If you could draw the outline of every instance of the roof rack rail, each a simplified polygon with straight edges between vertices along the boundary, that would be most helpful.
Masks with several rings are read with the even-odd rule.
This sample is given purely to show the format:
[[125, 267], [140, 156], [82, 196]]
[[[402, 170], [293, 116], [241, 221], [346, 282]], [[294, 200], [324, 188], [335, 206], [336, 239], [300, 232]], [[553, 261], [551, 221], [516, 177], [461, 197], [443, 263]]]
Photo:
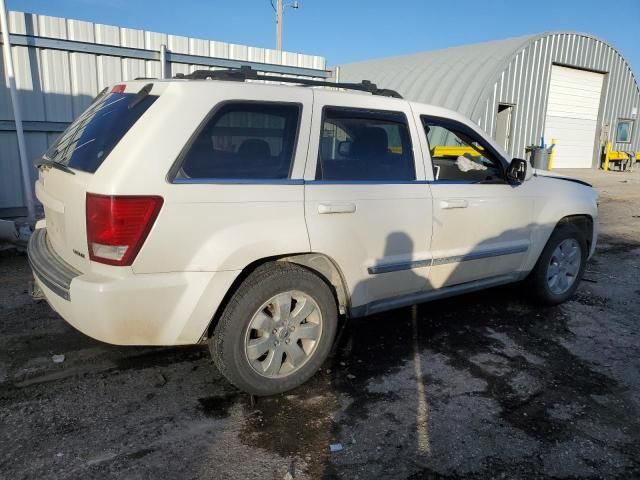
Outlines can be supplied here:
[[318, 80], [295, 78], [273, 75], [266, 75], [262, 74], [248, 66], [242, 66], [239, 68], [233, 68], [222, 70], [197, 70], [189, 74], [184, 74], [178, 73], [172, 78], [179, 79], [204, 80], [205, 79], [231, 81], [262, 80], [296, 84], [304, 86], [325, 86], [366, 92], [376, 95], [403, 99], [403, 97], [397, 92], [389, 89], [379, 89], [377, 85], [365, 79], [359, 83], [339, 83], [322, 80]]

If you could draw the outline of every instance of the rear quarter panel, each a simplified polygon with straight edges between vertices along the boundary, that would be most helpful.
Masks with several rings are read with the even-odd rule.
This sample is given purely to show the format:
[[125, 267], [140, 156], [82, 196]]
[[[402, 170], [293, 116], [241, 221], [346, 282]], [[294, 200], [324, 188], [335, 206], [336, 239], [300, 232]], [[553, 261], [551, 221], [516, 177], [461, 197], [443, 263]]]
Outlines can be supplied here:
[[[168, 84], [153, 108], [118, 145], [96, 174], [92, 186], [96, 193], [127, 195], [161, 195], [164, 199], [164, 205], [146, 241], [132, 267], [134, 273], [240, 270], [253, 261], [261, 258], [288, 253], [308, 252], [310, 248], [304, 217], [304, 186], [301, 181], [307, 152], [313, 92], [309, 90], [229, 82], [193, 81], [175, 81]], [[211, 180], [187, 184], [173, 183], [166, 177], [186, 143], [213, 108], [222, 101], [251, 101], [294, 102], [303, 105], [291, 177], [300, 181], [237, 183]]]

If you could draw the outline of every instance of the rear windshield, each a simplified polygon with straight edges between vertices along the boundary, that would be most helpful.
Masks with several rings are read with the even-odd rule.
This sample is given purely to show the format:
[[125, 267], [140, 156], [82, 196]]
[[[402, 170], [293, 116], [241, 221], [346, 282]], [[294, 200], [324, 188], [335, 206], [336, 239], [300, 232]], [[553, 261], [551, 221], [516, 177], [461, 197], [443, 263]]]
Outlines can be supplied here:
[[95, 172], [112, 150], [127, 132], [155, 101], [159, 97], [150, 95], [139, 96], [135, 93], [106, 93], [98, 96], [85, 112], [78, 117], [61, 135], [45, 154], [45, 159], [57, 162], [71, 168], [91, 173]]

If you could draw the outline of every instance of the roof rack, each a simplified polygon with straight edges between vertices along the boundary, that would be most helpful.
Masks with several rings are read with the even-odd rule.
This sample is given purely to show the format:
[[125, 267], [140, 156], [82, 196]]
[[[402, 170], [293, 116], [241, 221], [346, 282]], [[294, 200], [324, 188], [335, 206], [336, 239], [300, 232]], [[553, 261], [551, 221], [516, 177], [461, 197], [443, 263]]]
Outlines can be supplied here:
[[403, 98], [398, 92], [388, 89], [379, 89], [377, 85], [365, 79], [359, 83], [339, 83], [322, 80], [318, 80], [295, 78], [273, 75], [264, 75], [254, 70], [249, 66], [243, 66], [239, 68], [233, 68], [222, 70], [197, 70], [189, 74], [176, 74], [173, 78], [180, 79], [203, 80], [205, 79], [243, 82], [247, 80], [262, 80], [296, 84], [303, 86], [323, 86], [353, 90], [368, 92], [374, 95], [384, 96], [396, 98]]

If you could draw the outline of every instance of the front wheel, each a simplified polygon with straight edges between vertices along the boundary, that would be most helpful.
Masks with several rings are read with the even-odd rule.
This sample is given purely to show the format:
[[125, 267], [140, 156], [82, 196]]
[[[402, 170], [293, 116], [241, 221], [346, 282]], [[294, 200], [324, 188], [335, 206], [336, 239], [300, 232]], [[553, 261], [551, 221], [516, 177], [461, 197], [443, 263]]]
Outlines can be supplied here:
[[280, 393], [301, 385], [317, 371], [329, 354], [337, 329], [337, 308], [334, 295], [324, 280], [303, 267], [293, 264], [273, 262], [260, 267], [244, 281], [229, 302], [209, 342], [209, 346], [214, 362], [224, 376], [240, 389], [252, 394], [262, 396]]
[[546, 305], [556, 305], [565, 301], [572, 297], [577, 289], [584, 272], [588, 252], [586, 241], [582, 233], [574, 224], [562, 224], [552, 234], [528, 280], [528, 284], [531, 294], [537, 302]]

